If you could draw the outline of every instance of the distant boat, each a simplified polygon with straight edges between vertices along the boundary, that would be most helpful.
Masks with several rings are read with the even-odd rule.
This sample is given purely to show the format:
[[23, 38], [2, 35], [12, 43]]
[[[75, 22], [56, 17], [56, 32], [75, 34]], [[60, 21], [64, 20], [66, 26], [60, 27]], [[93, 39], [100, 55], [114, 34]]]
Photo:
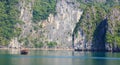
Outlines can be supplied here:
[[28, 54], [28, 50], [27, 49], [23, 49], [20, 51], [21, 55], [27, 55]]

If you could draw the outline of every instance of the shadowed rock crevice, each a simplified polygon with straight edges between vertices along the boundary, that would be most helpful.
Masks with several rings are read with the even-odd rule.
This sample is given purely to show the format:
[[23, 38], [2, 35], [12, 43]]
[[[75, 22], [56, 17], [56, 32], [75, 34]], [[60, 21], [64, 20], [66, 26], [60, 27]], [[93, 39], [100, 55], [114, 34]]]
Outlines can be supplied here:
[[94, 32], [93, 37], [92, 43], [92, 47], [91, 47], [93, 51], [105, 51], [106, 49], [106, 43], [105, 45], [106, 41], [106, 34], [108, 27], [107, 19], [105, 19], [99, 23]]

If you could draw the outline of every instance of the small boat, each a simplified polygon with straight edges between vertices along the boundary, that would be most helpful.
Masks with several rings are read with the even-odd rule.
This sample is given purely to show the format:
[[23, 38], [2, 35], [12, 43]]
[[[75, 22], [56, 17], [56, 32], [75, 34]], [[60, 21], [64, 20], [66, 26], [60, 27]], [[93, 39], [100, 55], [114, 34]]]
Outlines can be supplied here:
[[26, 49], [24, 49], [20, 51], [21, 55], [27, 55], [28, 54], [28, 50]]

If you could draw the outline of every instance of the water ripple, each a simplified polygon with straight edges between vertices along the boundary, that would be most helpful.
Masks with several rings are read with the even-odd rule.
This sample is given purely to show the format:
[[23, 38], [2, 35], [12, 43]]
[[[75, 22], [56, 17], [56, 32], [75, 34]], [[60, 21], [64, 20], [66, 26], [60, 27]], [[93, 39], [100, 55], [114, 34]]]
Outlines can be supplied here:
[[120, 58], [110, 57], [94, 57], [82, 56], [33, 56], [25, 55], [21, 55], [19, 56], [16, 55], [12, 56], [0, 56], [0, 58], [66, 58], [79, 59], [93, 59], [106, 60], [120, 60]]

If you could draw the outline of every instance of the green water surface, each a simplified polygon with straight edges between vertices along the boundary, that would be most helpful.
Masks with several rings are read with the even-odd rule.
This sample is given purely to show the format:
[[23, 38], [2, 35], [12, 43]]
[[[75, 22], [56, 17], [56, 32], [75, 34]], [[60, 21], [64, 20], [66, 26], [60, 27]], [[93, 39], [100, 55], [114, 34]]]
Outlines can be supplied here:
[[102, 52], [83, 52], [67, 51], [40, 51], [36, 50], [38, 51], [34, 50], [28, 52], [30, 53], [27, 55], [20, 55], [19, 51], [15, 50], [0, 50], [0, 65], [120, 65], [120, 53]]

